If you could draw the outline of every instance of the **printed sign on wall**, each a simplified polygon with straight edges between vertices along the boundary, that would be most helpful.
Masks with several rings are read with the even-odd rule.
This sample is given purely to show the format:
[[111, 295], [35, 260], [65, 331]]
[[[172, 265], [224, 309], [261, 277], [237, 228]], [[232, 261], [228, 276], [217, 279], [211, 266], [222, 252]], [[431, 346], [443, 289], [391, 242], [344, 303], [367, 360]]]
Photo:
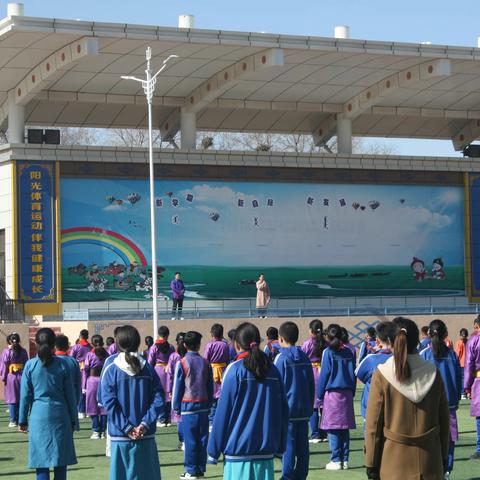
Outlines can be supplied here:
[[55, 207], [56, 189], [55, 162], [43, 162], [17, 161], [17, 208], [18, 268], [18, 284], [19, 298], [27, 303], [57, 302], [56, 267], [56, 227], [55, 223], [56, 215]]

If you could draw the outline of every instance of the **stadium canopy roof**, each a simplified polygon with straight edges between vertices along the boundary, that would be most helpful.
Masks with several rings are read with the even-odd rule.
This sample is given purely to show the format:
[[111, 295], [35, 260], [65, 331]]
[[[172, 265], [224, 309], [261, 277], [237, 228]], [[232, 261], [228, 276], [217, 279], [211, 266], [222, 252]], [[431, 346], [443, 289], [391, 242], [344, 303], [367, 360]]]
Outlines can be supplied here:
[[144, 76], [146, 46], [151, 45], [154, 69], [171, 53], [179, 56], [158, 79], [154, 101], [154, 122], [165, 138], [179, 130], [180, 110], [196, 113], [197, 129], [207, 131], [265, 132], [313, 134], [319, 144], [335, 133], [337, 118], [351, 118], [353, 135], [364, 136], [441, 139], [452, 139], [457, 150], [480, 136], [480, 49], [441, 45], [429, 45], [197, 29], [189, 29], [13, 16], [0, 20], [0, 126], [6, 127], [9, 101], [25, 107], [26, 123], [32, 125], [131, 128], [144, 128], [146, 124], [145, 96], [138, 83], [121, 80], [120, 75]]

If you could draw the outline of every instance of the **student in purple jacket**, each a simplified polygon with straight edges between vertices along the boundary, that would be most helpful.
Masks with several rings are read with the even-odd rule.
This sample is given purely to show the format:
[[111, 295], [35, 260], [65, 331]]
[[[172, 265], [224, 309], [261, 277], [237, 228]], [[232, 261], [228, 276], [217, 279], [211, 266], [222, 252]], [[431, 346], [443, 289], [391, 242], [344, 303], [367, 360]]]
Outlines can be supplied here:
[[[79, 334], [79, 338], [76, 343], [72, 348], [70, 352], [70, 356], [74, 358], [78, 363], [83, 376], [84, 365], [86, 356], [90, 351], [92, 347], [88, 341], [89, 333], [87, 329], [82, 329]], [[78, 409], [78, 417], [82, 419], [85, 418], [85, 406], [86, 398], [84, 394], [82, 394], [79, 402]]]
[[4, 392], [5, 400], [9, 408], [10, 417], [9, 428], [15, 428], [18, 424], [20, 397], [20, 386], [23, 370], [25, 365], [28, 360], [28, 353], [20, 344], [20, 337], [18, 333], [12, 333], [8, 338], [9, 345], [3, 352], [1, 362], [1, 376], [5, 387]]
[[205, 358], [212, 367], [214, 384], [214, 397], [209, 419], [210, 423], [212, 425], [217, 405], [220, 394], [222, 381], [224, 373], [230, 361], [230, 350], [228, 345], [223, 338], [224, 328], [221, 324], [216, 323], [212, 325], [210, 333], [212, 338], [210, 342], [208, 342], [205, 348], [204, 355]]
[[86, 396], [86, 413], [92, 420], [92, 432], [91, 439], [96, 440], [106, 436], [107, 414], [105, 410], [98, 405], [97, 394], [99, 386], [101, 372], [108, 354], [104, 347], [103, 337], [100, 335], [94, 335], [92, 338], [93, 350], [87, 354], [85, 360], [82, 384], [82, 389]]
[[183, 281], [181, 280], [181, 276], [180, 272], [176, 272], [174, 280], [172, 280], [170, 286], [171, 286], [173, 303], [172, 310], [172, 320], [175, 320], [179, 318], [182, 320], [184, 319], [182, 315], [183, 304], [185, 292], [185, 287]]

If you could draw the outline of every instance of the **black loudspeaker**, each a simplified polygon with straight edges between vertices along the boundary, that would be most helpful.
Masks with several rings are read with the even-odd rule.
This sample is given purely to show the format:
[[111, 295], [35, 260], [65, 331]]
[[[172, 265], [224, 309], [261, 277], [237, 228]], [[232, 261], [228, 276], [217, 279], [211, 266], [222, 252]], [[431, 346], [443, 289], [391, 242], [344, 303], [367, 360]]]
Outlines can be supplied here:
[[467, 157], [476, 158], [480, 158], [480, 144], [471, 144], [466, 146], [463, 150], [463, 155]]
[[46, 129], [43, 138], [45, 144], [52, 144], [59, 145], [60, 143], [60, 130]]
[[43, 130], [41, 129], [28, 129], [27, 135], [27, 139], [29, 144], [42, 144], [43, 142]]

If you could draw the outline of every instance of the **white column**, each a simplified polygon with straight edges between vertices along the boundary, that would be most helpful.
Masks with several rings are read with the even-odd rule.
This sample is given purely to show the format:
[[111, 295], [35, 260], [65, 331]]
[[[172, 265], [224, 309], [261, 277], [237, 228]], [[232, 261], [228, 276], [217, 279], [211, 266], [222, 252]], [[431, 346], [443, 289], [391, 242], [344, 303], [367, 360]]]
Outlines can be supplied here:
[[8, 139], [9, 143], [14, 144], [21, 144], [25, 143], [25, 107], [15, 103], [15, 91], [9, 92], [8, 115]]
[[337, 150], [339, 154], [352, 155], [352, 120], [349, 118], [344, 118], [339, 115], [337, 121]]
[[343, 25], [341, 26], [336, 26], [334, 29], [334, 38], [341, 39], [346, 39], [350, 38], [350, 30], [349, 26]]
[[181, 149], [196, 149], [196, 113], [189, 112], [182, 108], [180, 117], [181, 143]]
[[22, 3], [8, 3], [7, 6], [7, 15], [8, 17], [15, 16], [23, 16], [24, 14], [24, 4]]
[[179, 20], [178, 24], [179, 28], [185, 28], [190, 29], [194, 28], [194, 16], [190, 14], [183, 14], [179, 16]]

